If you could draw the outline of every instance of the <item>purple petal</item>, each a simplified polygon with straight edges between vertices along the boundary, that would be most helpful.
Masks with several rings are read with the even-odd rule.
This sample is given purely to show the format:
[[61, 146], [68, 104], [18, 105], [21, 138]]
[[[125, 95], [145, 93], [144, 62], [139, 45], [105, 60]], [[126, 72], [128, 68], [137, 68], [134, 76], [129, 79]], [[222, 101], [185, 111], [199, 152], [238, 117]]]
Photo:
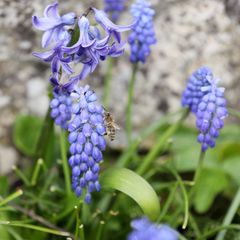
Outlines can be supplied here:
[[49, 17], [56, 18], [60, 18], [59, 14], [58, 13], [58, 2], [54, 2], [56, 3], [51, 4], [46, 7], [44, 11], [44, 16], [47, 18], [51, 18]]
[[52, 50], [49, 51], [41, 53], [34, 52], [32, 53], [34, 56], [39, 58], [47, 62], [51, 61], [53, 59], [54, 55], [54, 51]]
[[67, 63], [61, 62], [62, 67], [65, 72], [70, 75], [71, 73], [72, 75], [73, 71], [72, 69]]
[[73, 25], [75, 21], [76, 15], [75, 13], [71, 12], [69, 13], [68, 13], [62, 16], [61, 19], [63, 24], [68, 25]]
[[53, 33], [53, 30], [46, 30], [48, 31], [44, 32], [42, 39], [42, 47], [44, 48], [48, 46], [52, 37]]
[[61, 20], [52, 19], [42, 18], [38, 18], [37, 16], [33, 16], [32, 19], [32, 23], [35, 28], [39, 30], [45, 31], [50, 30], [50, 29], [55, 27], [60, 24], [61, 24]]
[[59, 69], [59, 59], [56, 57], [54, 57], [51, 63], [51, 70], [53, 74], [56, 73], [58, 73]]

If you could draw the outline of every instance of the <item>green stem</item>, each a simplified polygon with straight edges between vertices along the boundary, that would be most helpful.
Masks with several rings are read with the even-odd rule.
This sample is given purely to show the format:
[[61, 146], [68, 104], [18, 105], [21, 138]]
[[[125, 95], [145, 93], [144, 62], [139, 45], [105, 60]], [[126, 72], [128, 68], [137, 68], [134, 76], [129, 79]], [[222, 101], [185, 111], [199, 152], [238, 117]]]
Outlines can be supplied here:
[[63, 168], [65, 183], [65, 184], [67, 195], [70, 195], [71, 193], [71, 186], [70, 177], [70, 173], [68, 165], [67, 155], [66, 144], [66, 135], [64, 131], [61, 131], [60, 136], [60, 140], [61, 156], [62, 160]]
[[196, 239], [199, 240], [203, 240], [212, 236], [218, 232], [223, 230], [228, 229], [236, 230], [240, 231], [240, 225], [236, 224], [231, 224], [226, 226], [222, 226], [215, 228], [215, 229], [208, 232], [202, 236]]
[[197, 224], [194, 218], [190, 213], [189, 216], [189, 222], [191, 226], [194, 231], [195, 234], [197, 238], [200, 237], [201, 233]]
[[104, 87], [103, 104], [106, 109], [110, 108], [109, 107], [109, 97], [111, 85], [112, 75], [112, 69], [114, 61], [114, 59], [112, 58], [108, 58], [108, 62], [107, 71], [105, 75], [104, 82]]
[[[239, 188], [233, 200], [223, 221], [223, 224], [221, 225], [229, 225], [232, 221], [240, 205], [240, 188]], [[223, 240], [225, 236], [227, 230], [223, 230], [225, 231], [220, 231], [216, 239], [217, 240]]]
[[14, 193], [10, 195], [6, 198], [0, 201], [0, 207], [4, 205], [17, 198], [23, 194], [23, 191], [20, 189], [18, 190]]
[[178, 122], [170, 126], [163, 135], [160, 136], [156, 142], [156, 143], [144, 159], [138, 168], [137, 171], [138, 174], [143, 175], [147, 170], [151, 164], [162, 150], [163, 150], [165, 145], [167, 141], [178, 129], [187, 116], [188, 116], [189, 110], [185, 110], [182, 115]]
[[0, 225], [4, 225], [20, 227], [24, 228], [31, 229], [43, 232], [52, 234], [62, 236], [66, 236], [66, 237], [70, 236], [70, 233], [66, 232], [60, 231], [53, 229], [43, 227], [29, 224], [21, 223], [23, 222], [11, 221], [6, 221], [0, 220]]
[[198, 180], [200, 176], [203, 166], [205, 154], [205, 152], [201, 151], [199, 156], [198, 165], [195, 172], [193, 179], [194, 185], [196, 185], [196, 183]]
[[76, 220], [75, 235], [74, 239], [77, 240], [78, 240], [79, 230], [80, 223], [79, 214], [79, 208], [76, 206], [75, 206]]
[[175, 196], [178, 185], [178, 183], [175, 183], [171, 190], [171, 191], [167, 199], [165, 204], [164, 205], [163, 210], [162, 208], [161, 213], [157, 220], [157, 221], [159, 224], [167, 213], [168, 209], [170, 208], [171, 204], [172, 203]]
[[80, 231], [80, 240], [85, 240], [84, 227], [84, 226], [82, 223], [79, 227]]
[[182, 192], [184, 201], [184, 219], [182, 227], [184, 229], [186, 229], [188, 223], [189, 215], [189, 204], [187, 192], [183, 182], [180, 175], [178, 173], [174, 168], [167, 167], [168, 170], [173, 174], [176, 179], [177, 180]]
[[126, 127], [128, 143], [131, 143], [132, 137], [132, 105], [133, 103], [134, 87], [136, 79], [136, 74], [138, 69], [138, 65], [137, 63], [133, 65], [132, 74], [128, 89], [128, 99], [126, 111]]
[[36, 182], [40, 172], [40, 170], [43, 165], [43, 159], [38, 159], [35, 167], [34, 170], [31, 180], [31, 184], [32, 186], [36, 185]]
[[44, 123], [41, 130], [40, 136], [38, 140], [37, 145], [35, 152], [35, 156], [36, 160], [40, 158], [44, 158], [44, 154], [46, 153], [46, 149], [48, 148], [49, 142], [50, 137], [53, 130], [53, 120], [50, 115], [51, 110], [50, 107], [49, 107], [46, 115], [44, 121]]
[[12, 168], [12, 169], [16, 174], [23, 182], [26, 186], [30, 186], [30, 182], [26, 176], [24, 174], [18, 167], [14, 165]]
[[197, 167], [195, 173], [193, 177], [193, 182], [194, 184], [189, 193], [189, 198], [190, 200], [193, 196], [196, 186], [197, 181], [198, 181], [202, 171], [204, 160], [205, 154], [206, 153], [201, 150], [200, 153]]
[[97, 231], [96, 240], [100, 240], [102, 235], [103, 229], [105, 222], [104, 221], [100, 221], [100, 223]]

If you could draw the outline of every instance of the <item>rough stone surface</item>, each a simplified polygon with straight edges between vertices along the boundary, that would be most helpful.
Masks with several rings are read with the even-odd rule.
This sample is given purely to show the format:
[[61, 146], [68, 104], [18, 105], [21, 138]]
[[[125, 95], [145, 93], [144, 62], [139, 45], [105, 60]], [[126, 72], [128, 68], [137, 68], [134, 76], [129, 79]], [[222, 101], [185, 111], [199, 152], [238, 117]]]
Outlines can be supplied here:
[[[239, 18], [240, 0], [152, 0], [153, 5], [156, 10], [155, 21], [158, 43], [152, 47], [152, 53], [146, 65], [141, 65], [137, 78], [135, 90], [133, 116], [134, 129], [136, 133], [166, 113], [175, 111], [180, 108], [180, 101], [181, 93], [185, 86], [188, 75], [201, 65], [209, 65], [222, 80], [222, 84], [226, 89], [226, 96], [230, 106], [238, 107], [240, 99], [239, 91], [240, 87], [240, 56], [239, 52], [240, 46], [240, 33]], [[31, 26], [31, 18], [33, 14], [41, 15], [45, 6], [53, 1], [47, 0], [42, 1], [18, 0], [1, 0], [0, 5], [0, 70], [1, 74], [0, 79], [0, 142], [6, 146], [11, 144], [11, 128], [17, 113], [28, 113], [43, 116], [47, 108], [47, 82], [50, 71], [49, 66], [40, 62], [32, 56], [31, 51], [40, 51], [40, 35]], [[118, 147], [125, 145], [125, 117], [124, 113], [127, 99], [127, 89], [131, 71], [131, 66], [128, 60], [128, 49], [126, 55], [117, 60], [114, 66], [110, 98], [110, 108], [122, 130], [119, 133], [114, 144]], [[80, 15], [93, 1], [79, 1], [75, 0], [67, 1], [61, 0], [59, 9], [63, 12], [75, 10]], [[88, 80], [89, 82], [100, 96], [102, 95], [103, 75], [107, 67], [107, 63], [103, 63]], [[132, 17], [126, 12], [121, 19], [122, 23], [130, 22]], [[95, 1], [97, 6], [101, 6], [101, 1]]]
[[4, 145], [0, 145], [0, 176], [1, 174], [5, 174], [7, 173], [11, 170], [13, 165], [17, 162], [17, 154], [16, 150], [12, 147], [11, 147]]

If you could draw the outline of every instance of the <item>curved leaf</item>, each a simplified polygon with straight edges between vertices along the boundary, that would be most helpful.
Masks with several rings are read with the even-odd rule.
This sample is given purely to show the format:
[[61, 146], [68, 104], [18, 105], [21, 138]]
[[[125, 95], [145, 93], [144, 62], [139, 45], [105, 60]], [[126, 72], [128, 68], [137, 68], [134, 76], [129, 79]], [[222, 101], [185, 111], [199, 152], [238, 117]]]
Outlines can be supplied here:
[[102, 173], [101, 182], [103, 188], [110, 188], [121, 191], [133, 199], [141, 208], [146, 215], [152, 220], [156, 220], [160, 213], [160, 205], [158, 197], [153, 189], [147, 181], [140, 176], [134, 172], [128, 169], [124, 168], [113, 168], [115, 169], [110, 169], [103, 174]]

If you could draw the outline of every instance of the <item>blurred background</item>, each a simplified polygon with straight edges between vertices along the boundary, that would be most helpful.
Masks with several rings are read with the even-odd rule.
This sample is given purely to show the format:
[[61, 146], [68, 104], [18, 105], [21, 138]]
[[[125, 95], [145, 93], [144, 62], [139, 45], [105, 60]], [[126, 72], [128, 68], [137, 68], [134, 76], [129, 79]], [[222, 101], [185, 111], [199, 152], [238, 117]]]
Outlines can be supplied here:
[[[156, 11], [155, 18], [155, 27], [157, 35], [157, 44], [152, 47], [152, 53], [145, 65], [141, 65], [137, 78], [135, 92], [133, 114], [133, 126], [136, 134], [142, 129], [168, 112], [177, 111], [181, 106], [181, 94], [186, 84], [188, 76], [196, 69], [202, 65], [206, 65], [213, 69], [214, 73], [222, 80], [220, 85], [226, 87], [226, 96], [229, 106], [239, 109], [240, 97], [240, 16], [240, 0], [152, 0], [153, 7]], [[24, 157], [15, 148], [12, 139], [13, 124], [18, 114], [29, 114], [44, 117], [48, 107], [48, 99], [47, 92], [50, 69], [49, 65], [41, 62], [31, 55], [31, 51], [41, 51], [40, 45], [41, 33], [34, 30], [31, 23], [31, 16], [35, 14], [41, 16], [46, 5], [54, 2], [49, 0], [0, 0], [0, 175], [8, 173], [13, 165], [20, 161], [24, 161]], [[112, 148], [121, 149], [126, 145], [125, 129], [125, 109], [127, 98], [127, 91], [131, 67], [129, 63], [129, 52], [127, 47], [126, 54], [118, 59], [114, 65], [110, 96], [109, 107], [121, 129], [114, 142]], [[80, 15], [89, 5], [101, 7], [104, 1], [71, 0], [67, 1], [61, 0], [59, 9], [62, 14], [73, 10]], [[87, 78], [101, 98], [104, 80], [103, 76], [107, 70], [107, 63], [103, 62], [94, 74]], [[120, 23], [126, 24], [133, 20], [127, 10], [120, 19]], [[229, 122], [237, 122], [236, 118], [229, 118]], [[128, 6], [133, 2], [129, 0], [127, 4]]]

